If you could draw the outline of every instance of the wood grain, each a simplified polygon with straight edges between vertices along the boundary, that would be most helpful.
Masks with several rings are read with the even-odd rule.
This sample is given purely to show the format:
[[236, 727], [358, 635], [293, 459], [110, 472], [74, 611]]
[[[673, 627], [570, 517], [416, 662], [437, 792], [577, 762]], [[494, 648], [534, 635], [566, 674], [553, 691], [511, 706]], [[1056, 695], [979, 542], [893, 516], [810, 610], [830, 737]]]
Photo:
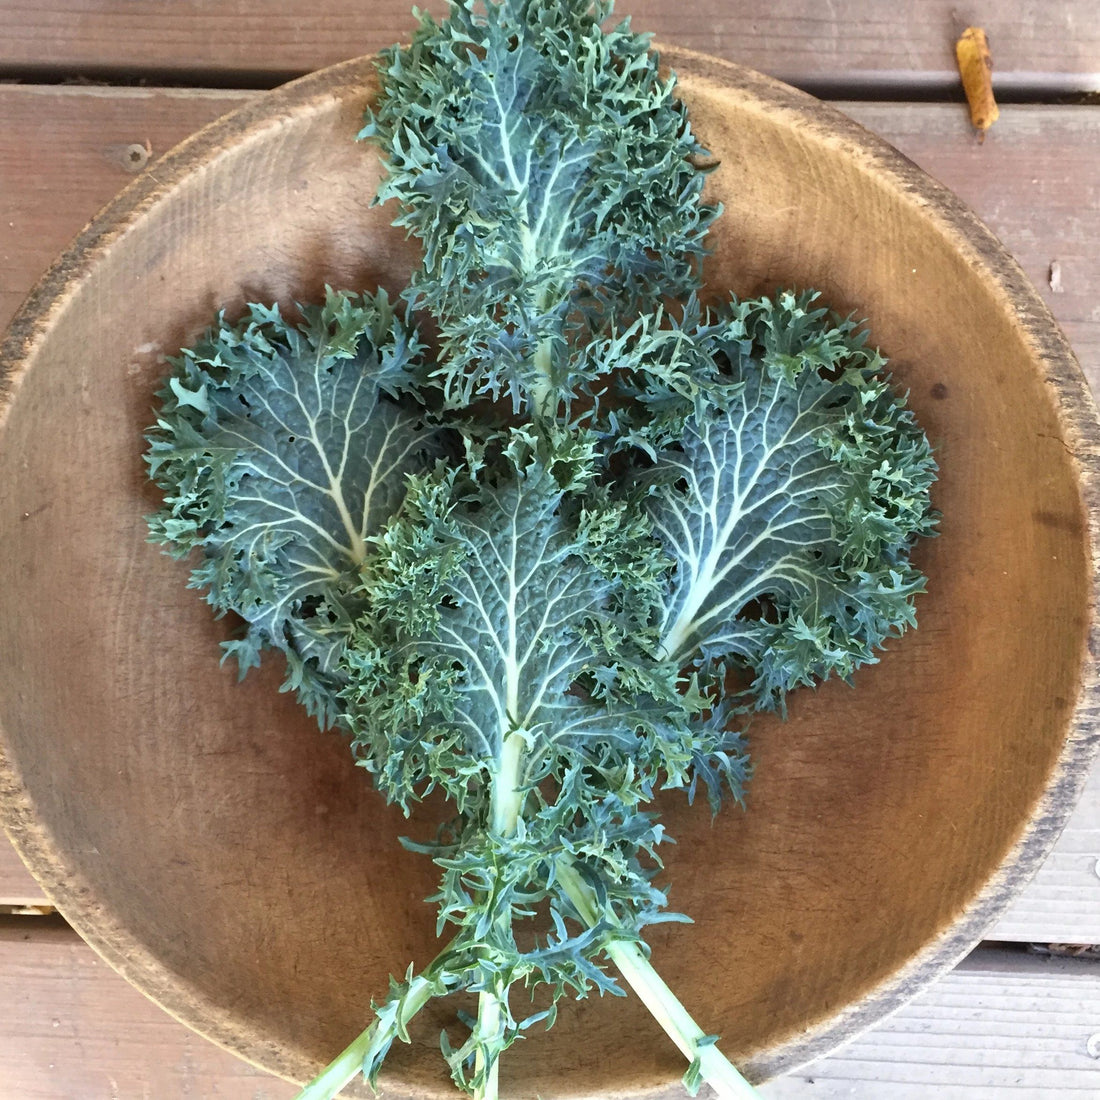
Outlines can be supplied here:
[[[1063, 326], [1094, 387], [1100, 382], [1100, 311], [1095, 304], [1100, 278], [1100, 256], [1090, 243], [1100, 239], [1100, 109], [1065, 106], [1010, 106], [982, 146], [973, 139], [964, 107], [926, 104], [875, 104], [850, 102], [837, 105], [957, 192], [1007, 245]], [[154, 159], [194, 130], [250, 98], [252, 93], [170, 89], [111, 89], [0, 85], [0, 242], [0, 327], [6, 324], [35, 280], [86, 221], [135, 176], [126, 164], [126, 150], [148, 144]], [[1060, 262], [1062, 292], [1050, 290], [1050, 264]]]
[[834, 1054], [762, 1087], [765, 1100], [928, 1100], [992, 1100], [1007, 1096], [1043, 1100], [1100, 1096], [1100, 977], [1096, 963], [1047, 959], [984, 948], [888, 1019]]
[[70, 929], [49, 918], [0, 918], [0, 1003], [3, 1007], [0, 1041], [0, 1100], [182, 1100], [187, 1097], [235, 1100], [284, 1100], [295, 1095], [294, 1087], [250, 1066], [191, 1032], [141, 995], [102, 962]]
[[155, 159], [192, 132], [248, 99], [247, 93], [0, 85], [0, 276], [0, 328], [4, 328], [33, 283], [90, 218], [136, 176], [134, 156]]
[[[1100, 108], [1010, 104], [980, 144], [968, 125], [965, 106], [850, 103], [837, 104], [849, 115], [883, 137], [961, 197], [1005, 243], [1054, 314], [1070, 340], [1095, 393], [1100, 393], [1100, 252], [1095, 245], [1100, 239]], [[1051, 289], [1051, 263], [1059, 263], [1061, 291]]]
[[[1063, 0], [1055, 5], [1033, 0], [975, 8], [950, 0], [914, 0], [908, 4], [868, 3], [857, 0], [779, 0], [764, 7], [749, 0], [705, 0], [687, 5], [661, 0], [620, 0], [616, 13], [631, 16], [639, 29], [655, 33], [659, 41], [710, 53], [795, 82], [843, 83], [871, 88], [885, 81], [920, 88], [957, 86], [952, 43], [969, 20], [980, 19], [991, 37], [998, 89], [1091, 90], [1100, 83], [1100, 27], [1092, 0]], [[229, 70], [234, 80], [273, 73], [301, 73], [386, 46], [410, 33], [409, 0], [294, 0], [276, 5], [250, 0], [227, 4], [214, 0], [3, 0], [0, 4], [0, 64], [16, 72], [42, 66], [91, 75], [107, 72], [200, 74], [210, 80]], [[422, 6], [437, 14], [445, 9], [442, 0], [430, 0]]]
[[[1100, 1061], [1089, 1054], [1089, 1041], [1100, 1029], [1100, 992], [1095, 963], [1038, 959], [986, 948], [890, 1018], [837, 1053], [761, 1088], [765, 1100], [925, 1100], [932, 1092], [946, 1100], [990, 1100], [1005, 1096], [1042, 1100], [1100, 1095]], [[183, 1100], [188, 1097], [234, 1100], [286, 1100], [296, 1094], [292, 1086], [255, 1070], [195, 1035], [131, 988], [68, 929], [37, 917], [0, 921], [0, 1002], [6, 1007], [0, 1034], [0, 1100]], [[683, 1100], [685, 1092], [674, 1088], [649, 1100]]]
[[[847, 103], [840, 105], [856, 119], [889, 140], [969, 202], [1010, 248], [1065, 328], [1094, 387], [1100, 383], [1100, 311], [1095, 307], [1100, 281], [1100, 253], [1091, 243], [1100, 240], [1100, 110], [1084, 107], [1009, 107], [982, 147], [973, 140], [962, 106]], [[215, 93], [185, 90], [0, 87], [0, 240], [0, 326], [6, 323], [34, 281], [95, 211], [133, 178], [122, 155], [131, 145], [150, 145], [154, 159], [188, 133], [249, 98], [251, 93]], [[1100, 880], [1094, 870], [1100, 851], [1100, 776], [1099, 772], [1047, 865], [990, 934], [1004, 940], [1100, 942]], [[18, 859], [0, 837], [0, 903], [44, 900]], [[1063, 292], [1050, 290], [1049, 273], [1052, 260], [1061, 263]]]
[[24, 865], [4, 834], [0, 831], [0, 906], [46, 905], [47, 901], [41, 888]]

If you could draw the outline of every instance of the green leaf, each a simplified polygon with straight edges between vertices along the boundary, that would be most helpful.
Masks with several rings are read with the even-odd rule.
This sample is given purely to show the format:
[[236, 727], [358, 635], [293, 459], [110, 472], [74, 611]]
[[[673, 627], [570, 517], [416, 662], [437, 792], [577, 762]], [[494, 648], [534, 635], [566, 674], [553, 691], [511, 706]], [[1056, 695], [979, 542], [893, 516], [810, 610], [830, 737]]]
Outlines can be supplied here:
[[631, 32], [627, 23], [603, 30], [611, 5], [581, 0], [505, 0], [497, 4], [451, 3], [448, 18], [438, 26], [426, 15], [410, 45], [387, 51], [381, 64], [383, 94], [362, 133], [381, 146], [388, 171], [378, 196], [402, 203], [396, 224], [407, 227], [424, 244], [424, 266], [414, 279], [415, 301], [431, 310], [440, 326], [443, 353], [436, 375], [451, 407], [465, 407], [479, 395], [508, 396], [515, 408], [530, 407], [548, 414], [575, 389], [585, 364], [584, 348], [594, 334], [611, 331], [664, 299], [694, 290], [704, 234], [716, 211], [700, 202], [703, 177], [694, 160], [701, 154], [671, 80], [661, 76], [647, 37]]
[[657, 485], [649, 507], [659, 540], [677, 563], [660, 636], [665, 654], [675, 661], [737, 662], [750, 671], [757, 706], [778, 706], [790, 689], [836, 674], [844, 676], [871, 660], [886, 638], [913, 624], [912, 597], [923, 588], [923, 578], [907, 559], [916, 536], [931, 533], [935, 518], [927, 499], [936, 468], [926, 439], [880, 372], [882, 362], [848, 323], [826, 323], [806, 310], [810, 300], [787, 296], [776, 306], [768, 300], [730, 308], [726, 324], [709, 324], [698, 337], [731, 365], [711, 404], [699, 403], [684, 424], [679, 444], [663, 452], [648, 476]]
[[336, 657], [362, 604], [355, 591], [369, 536], [395, 512], [404, 497], [406, 476], [423, 467], [438, 447], [416, 408], [386, 397], [413, 370], [419, 349], [414, 333], [395, 316], [384, 295], [358, 297], [330, 292], [323, 307], [304, 307], [301, 325], [287, 323], [277, 309], [253, 305], [239, 324], [221, 322], [175, 362], [175, 373], [164, 388], [156, 427], [148, 433], [150, 474], [165, 493], [164, 507], [149, 520], [152, 537], [180, 556], [198, 548], [204, 557], [192, 574], [192, 586], [206, 589], [208, 601], [220, 612], [233, 611], [247, 621], [244, 636], [226, 645], [244, 670], [258, 662], [261, 647], [282, 649], [288, 660], [287, 687], [298, 690], [310, 711], [326, 722], [335, 718]]
[[[439, 930], [453, 924], [480, 973], [470, 988], [494, 988], [518, 980], [547, 983], [556, 991], [617, 990], [598, 962], [609, 934], [626, 938], [651, 921], [679, 918], [665, 911], [665, 897], [652, 883], [664, 834], [655, 816], [644, 809], [659, 786], [689, 787], [700, 763], [708, 788], [744, 778], [741, 741], [711, 714], [712, 703], [652, 652], [663, 579], [670, 568], [638, 507], [613, 501], [597, 482], [604, 462], [593, 435], [513, 428], [503, 444], [475, 453], [464, 472], [451, 465], [414, 479], [402, 510], [373, 541], [379, 550], [363, 574], [368, 607], [345, 654], [347, 718], [362, 762], [389, 796], [405, 807], [438, 787], [457, 805], [459, 816], [436, 845], [410, 844], [414, 850], [433, 851], [441, 870]], [[568, 859], [600, 898], [603, 917], [594, 927], [581, 922], [557, 879], [557, 860]], [[517, 938], [538, 912], [550, 917], [555, 931], [545, 938], [532, 929], [522, 949]]]
[[[596, 759], [608, 743], [636, 753], [638, 724], [646, 724], [638, 701], [656, 699], [676, 712], [685, 698], [677, 688], [677, 668], [653, 659], [644, 644], [660, 590], [654, 577], [669, 564], [653, 542], [645, 519], [610, 501], [595, 484], [597, 457], [592, 438], [515, 429], [501, 453], [479, 471], [456, 481], [454, 468], [415, 480], [401, 515], [374, 539], [380, 550], [365, 574], [364, 594], [372, 610], [356, 637], [358, 672], [356, 703], [367, 709], [361, 723], [373, 749], [397, 755], [378, 762], [379, 774], [403, 802], [415, 794], [406, 777], [440, 783], [463, 805], [473, 772], [491, 789], [509, 738], [523, 741], [522, 767], [511, 780], [524, 790], [564, 758]], [[660, 764], [680, 771], [670, 754]]]

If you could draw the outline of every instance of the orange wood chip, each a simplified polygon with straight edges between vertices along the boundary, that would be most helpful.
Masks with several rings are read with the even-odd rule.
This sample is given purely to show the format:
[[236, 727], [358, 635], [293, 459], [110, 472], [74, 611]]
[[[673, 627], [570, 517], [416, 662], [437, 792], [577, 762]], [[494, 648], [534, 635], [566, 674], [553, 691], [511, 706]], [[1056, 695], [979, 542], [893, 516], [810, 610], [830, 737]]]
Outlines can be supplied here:
[[992, 85], [992, 59], [985, 30], [978, 27], [968, 27], [956, 42], [956, 59], [969, 105], [972, 124], [982, 137], [999, 117], [999, 110], [994, 97]]

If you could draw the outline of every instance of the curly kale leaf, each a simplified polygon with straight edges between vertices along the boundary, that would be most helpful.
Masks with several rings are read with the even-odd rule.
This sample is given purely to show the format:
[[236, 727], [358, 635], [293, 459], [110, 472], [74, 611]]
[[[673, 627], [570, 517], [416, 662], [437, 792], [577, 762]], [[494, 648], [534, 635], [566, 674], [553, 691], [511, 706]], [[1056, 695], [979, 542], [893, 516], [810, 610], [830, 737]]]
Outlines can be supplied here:
[[874, 657], [886, 639], [915, 623], [912, 605], [925, 580], [908, 559], [917, 536], [932, 534], [936, 518], [927, 493], [937, 470], [926, 438], [881, 371], [885, 363], [850, 322], [831, 320], [806, 297], [782, 296], [779, 301], [736, 303], [702, 330], [699, 338], [727, 368], [712, 405], [698, 404], [684, 420], [679, 444], [665, 449], [648, 475], [657, 485], [648, 507], [659, 540], [676, 562], [661, 630], [663, 651], [674, 661], [732, 662], [749, 671], [755, 706], [781, 706], [786, 692], [836, 674], [846, 677]]
[[[610, 937], [631, 939], [646, 924], [669, 918], [663, 894], [652, 885], [663, 829], [646, 807], [658, 787], [689, 787], [698, 762], [707, 772], [701, 781], [732, 784], [739, 794], [745, 763], [740, 740], [675, 663], [655, 657], [661, 598], [670, 567], [637, 503], [614, 502], [596, 482], [603, 465], [594, 435], [515, 428], [497, 454], [476, 454], [463, 474], [443, 468], [415, 480], [401, 512], [374, 540], [379, 552], [364, 572], [364, 595], [370, 607], [346, 653], [348, 718], [362, 762], [390, 797], [405, 805], [440, 787], [461, 811], [445, 842], [428, 847], [442, 868], [439, 931], [452, 924], [471, 961], [465, 988], [482, 990], [518, 981], [548, 983], [557, 992], [616, 988], [597, 962]], [[602, 905], [600, 922], [577, 929], [578, 913], [558, 879], [562, 865], [583, 878]], [[554, 930], [524, 949], [516, 944], [522, 930], [539, 911]], [[472, 1036], [499, 1051], [519, 1033], [509, 1015], [494, 1036]]]
[[652, 536], [647, 518], [635, 503], [613, 501], [596, 480], [602, 465], [594, 436], [516, 428], [490, 462], [480, 453], [462, 475], [452, 466], [413, 479], [402, 512], [372, 540], [378, 551], [365, 568], [362, 594], [370, 610], [360, 623], [346, 659], [357, 666], [346, 698], [364, 759], [389, 795], [406, 806], [428, 789], [440, 785], [464, 812], [480, 813], [497, 832], [512, 830], [524, 795], [546, 776], [560, 778], [577, 763], [597, 765], [610, 748], [634, 762], [647, 792], [661, 772], [673, 786], [683, 783], [694, 743], [690, 720], [704, 705], [697, 693], [683, 691], [678, 666], [655, 656], [665, 582], [671, 563]]
[[430, 309], [440, 328], [443, 352], [436, 377], [452, 407], [466, 407], [477, 396], [508, 396], [516, 409], [532, 407], [549, 415], [584, 382], [584, 347], [594, 334], [610, 332], [667, 297], [684, 295], [697, 287], [702, 240], [716, 210], [701, 204], [702, 174], [693, 161], [701, 154], [681, 103], [673, 95], [674, 80], [661, 77], [645, 36], [632, 33], [627, 22], [604, 31], [611, 4], [589, 0], [504, 0], [483, 4], [452, 2], [448, 18], [438, 25], [427, 16], [408, 47], [396, 47], [382, 56], [383, 95], [362, 132], [381, 147], [387, 172], [378, 197], [402, 203], [396, 222], [424, 242], [424, 263], [413, 282], [414, 302]]
[[[286, 654], [288, 682], [312, 713], [349, 731], [358, 762], [407, 814], [432, 790], [454, 803], [454, 816], [422, 850], [439, 865], [438, 928], [452, 937], [426, 969], [393, 982], [371, 1025], [301, 1096], [328, 1098], [358, 1072], [373, 1082], [392, 1043], [429, 999], [464, 990], [479, 998], [465, 1041], [440, 1043], [456, 1083], [486, 1100], [496, 1097], [498, 1056], [568, 993], [621, 992], [609, 964], [637, 991], [689, 1059], [688, 1087], [707, 1081], [728, 1096], [752, 1091], [653, 971], [641, 936], [647, 924], [673, 918], [657, 877], [665, 834], [653, 804], [658, 789], [704, 790], [712, 808], [741, 795], [748, 768], [738, 720], [757, 708], [782, 707], [788, 691], [873, 661], [884, 641], [913, 623], [913, 600], [924, 580], [909, 561], [914, 541], [935, 526], [928, 493], [936, 471], [927, 442], [853, 323], [832, 318], [807, 295], [702, 308], [699, 280], [704, 235], [716, 211], [702, 203], [701, 149], [647, 41], [624, 24], [604, 29], [611, 5], [601, 0], [453, 0], [443, 23], [424, 16], [411, 44], [383, 55], [381, 92], [362, 134], [380, 145], [386, 173], [378, 197], [399, 202], [398, 223], [423, 244], [423, 264], [404, 295], [440, 335], [434, 363], [384, 297], [331, 294], [297, 326], [257, 305], [238, 326], [222, 322], [178, 361], [150, 440], [149, 467], [166, 498], [150, 529], [175, 555], [202, 554], [191, 581], [218, 611], [241, 615], [245, 634], [227, 646], [245, 672], [268, 646]], [[550, 1008], [522, 1017], [514, 984], [547, 987]]]
[[253, 305], [237, 325], [224, 319], [174, 362], [174, 372], [159, 396], [161, 403], [156, 427], [148, 433], [150, 475], [164, 493], [164, 507], [149, 519], [151, 536], [180, 558], [198, 548], [204, 557], [192, 572], [192, 587], [205, 589], [208, 602], [220, 612], [233, 611], [246, 621], [244, 635], [224, 645], [244, 672], [258, 663], [263, 646], [282, 650], [288, 662], [287, 688], [296, 689], [310, 712], [327, 724], [336, 718], [337, 657], [363, 604], [355, 590], [370, 535], [389, 519], [403, 499], [406, 476], [423, 468], [439, 449], [416, 408], [386, 396], [406, 387], [421, 350], [414, 333], [393, 311], [384, 293], [362, 297], [329, 292], [323, 307], [302, 307], [303, 322], [291, 325], [276, 308]]

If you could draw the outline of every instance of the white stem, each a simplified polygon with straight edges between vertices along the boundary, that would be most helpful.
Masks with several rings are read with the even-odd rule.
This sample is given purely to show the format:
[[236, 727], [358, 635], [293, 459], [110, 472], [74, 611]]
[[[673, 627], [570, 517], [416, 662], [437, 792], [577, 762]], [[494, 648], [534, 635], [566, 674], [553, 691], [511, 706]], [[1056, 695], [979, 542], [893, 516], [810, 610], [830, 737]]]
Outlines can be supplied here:
[[[703, 1043], [708, 1037], [665, 983], [636, 943], [620, 941], [607, 944], [606, 951], [624, 979], [688, 1060], [699, 1065], [702, 1080], [710, 1086], [721, 1100], [759, 1100], [760, 1095], [725, 1057], [713, 1042]], [[559, 858], [556, 866], [558, 877], [568, 897], [586, 924], [593, 926], [599, 922], [600, 915], [594, 893], [572, 864]]]
[[425, 1006], [432, 996], [430, 981], [419, 975], [410, 985], [408, 994], [400, 1005], [392, 1001], [383, 1006], [370, 1026], [363, 1032], [312, 1081], [299, 1093], [295, 1100], [330, 1100], [364, 1070], [364, 1063], [370, 1054], [386, 1048], [397, 1037], [403, 1035], [410, 1019]]
[[[498, 1100], [499, 1092], [499, 1058], [493, 1057], [486, 1068], [484, 1054], [479, 1047], [475, 1057], [475, 1067], [478, 1072], [484, 1070], [485, 1076], [474, 1092], [474, 1100]], [[486, 991], [480, 994], [477, 1027], [482, 1034], [494, 1034], [499, 1030], [501, 1015], [501, 1002], [499, 994]]]
[[[492, 781], [490, 816], [492, 832], [507, 838], [516, 832], [525, 796], [520, 783], [525, 743], [521, 736], [513, 732], [505, 737], [502, 744], [498, 770]], [[479, 995], [477, 1031], [483, 1037], [496, 1036], [500, 1030], [502, 1018], [502, 989], [483, 990]], [[487, 1065], [483, 1050], [479, 1048], [475, 1056], [475, 1071], [485, 1074], [484, 1082], [475, 1090], [475, 1100], [497, 1100], [499, 1088], [499, 1061], [495, 1056]]]
[[504, 738], [497, 773], [492, 780], [490, 815], [492, 831], [503, 837], [511, 837], [516, 831], [526, 793], [521, 788], [520, 782], [525, 744], [523, 737], [513, 732]]

